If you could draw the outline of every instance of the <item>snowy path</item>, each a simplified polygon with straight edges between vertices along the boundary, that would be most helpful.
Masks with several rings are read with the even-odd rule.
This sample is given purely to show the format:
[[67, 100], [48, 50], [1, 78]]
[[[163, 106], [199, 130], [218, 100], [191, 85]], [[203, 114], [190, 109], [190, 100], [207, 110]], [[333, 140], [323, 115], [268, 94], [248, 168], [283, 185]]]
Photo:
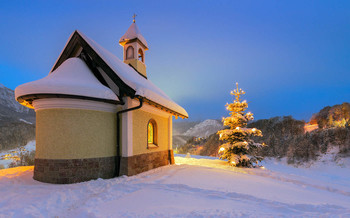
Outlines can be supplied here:
[[267, 169], [243, 169], [227, 167], [223, 161], [212, 159], [201, 159], [177, 157], [174, 159], [178, 165], [168, 166], [160, 168], [131, 177], [124, 177], [106, 180], [101, 179], [84, 183], [67, 185], [54, 185], [41, 183], [32, 179], [32, 167], [28, 167], [0, 170], [0, 217], [51, 217], [55, 216], [64, 217], [182, 217], [211, 217], [248, 216], [257, 217], [282, 216], [286, 217], [295, 216], [327, 217], [350, 216], [350, 193], [349, 168], [340, 168], [336, 171], [332, 170], [326, 177], [325, 172], [309, 169], [299, 169], [277, 164], [272, 161], [264, 163]]

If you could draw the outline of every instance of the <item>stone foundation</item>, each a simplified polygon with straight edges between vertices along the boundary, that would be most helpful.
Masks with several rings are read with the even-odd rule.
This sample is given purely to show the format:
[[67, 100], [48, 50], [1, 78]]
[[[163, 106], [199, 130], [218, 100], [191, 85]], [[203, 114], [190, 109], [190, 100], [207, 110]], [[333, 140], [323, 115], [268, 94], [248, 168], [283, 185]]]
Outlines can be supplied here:
[[99, 178], [107, 179], [115, 177], [116, 161], [116, 157], [105, 157], [101, 158], [75, 159], [35, 159], [34, 168], [34, 179], [42, 182], [58, 184], [65, 184], [81, 182]]
[[[43, 182], [57, 184], [67, 184], [87, 181], [99, 178], [107, 179], [115, 177], [116, 169], [117, 157], [106, 157], [102, 158], [74, 159], [35, 159], [34, 168], [34, 179]], [[121, 166], [119, 175], [124, 175], [131, 176], [159, 167], [175, 163], [174, 159], [173, 150], [165, 150], [167, 151], [162, 151], [136, 155], [129, 157], [121, 157], [120, 164]]]
[[173, 150], [165, 150], [167, 151], [162, 151], [143, 154], [131, 156], [129, 157], [121, 157], [121, 160], [120, 175], [125, 175], [130, 176], [134, 175], [159, 167], [175, 163], [174, 159]]

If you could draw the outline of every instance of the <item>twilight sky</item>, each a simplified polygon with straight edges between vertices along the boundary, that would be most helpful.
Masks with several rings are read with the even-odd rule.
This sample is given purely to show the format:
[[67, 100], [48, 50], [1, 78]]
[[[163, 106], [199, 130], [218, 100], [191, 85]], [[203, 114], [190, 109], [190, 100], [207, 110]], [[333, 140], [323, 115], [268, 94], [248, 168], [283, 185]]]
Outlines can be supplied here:
[[232, 1], [110, 1], [106, 0], [98, 1], [26, 1], [4, 0], [0, 2], [0, 83], [12, 89], [23, 83], [39, 79], [47, 75], [63, 48], [71, 33], [77, 29], [122, 59], [122, 48], [118, 43], [119, 38], [123, 35], [131, 24], [133, 12], [137, 14], [136, 22], [149, 46], [146, 56], [147, 73], [150, 80], [163, 90], [175, 101], [187, 110], [191, 120], [218, 118], [228, 115], [224, 106], [226, 102], [231, 102], [233, 98], [229, 94], [236, 81], [247, 93], [244, 97], [249, 102], [249, 111], [255, 114], [256, 119], [267, 118], [275, 116], [291, 115], [296, 118], [308, 120], [312, 114], [327, 106], [350, 101], [350, 1]]

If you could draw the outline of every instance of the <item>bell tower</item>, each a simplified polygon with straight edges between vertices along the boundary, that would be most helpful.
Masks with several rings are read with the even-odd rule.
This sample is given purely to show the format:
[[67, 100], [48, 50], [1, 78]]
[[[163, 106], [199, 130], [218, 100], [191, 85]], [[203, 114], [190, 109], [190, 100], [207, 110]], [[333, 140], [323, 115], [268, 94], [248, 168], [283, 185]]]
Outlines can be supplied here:
[[146, 78], [147, 78], [145, 60], [145, 51], [148, 50], [148, 46], [146, 40], [145, 40], [136, 24], [135, 19], [136, 15], [134, 14], [133, 18], [133, 22], [124, 35], [120, 38], [119, 43], [123, 48], [123, 59], [124, 63], [131, 65], [136, 71]]

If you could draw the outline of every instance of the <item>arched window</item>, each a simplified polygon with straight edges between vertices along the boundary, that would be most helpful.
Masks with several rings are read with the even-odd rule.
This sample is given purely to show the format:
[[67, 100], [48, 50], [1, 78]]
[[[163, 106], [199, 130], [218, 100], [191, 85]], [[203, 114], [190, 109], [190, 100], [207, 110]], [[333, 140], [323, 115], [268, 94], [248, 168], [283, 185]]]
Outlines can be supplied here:
[[142, 50], [141, 47], [138, 51], [138, 60], [141, 60], [139, 61], [144, 62], [144, 55]]
[[148, 123], [147, 128], [147, 137], [148, 135], [147, 140], [148, 148], [152, 148], [157, 147], [157, 126], [155, 120], [151, 119]]
[[131, 46], [129, 46], [126, 51], [126, 59], [133, 59], [134, 57], [134, 48]]

